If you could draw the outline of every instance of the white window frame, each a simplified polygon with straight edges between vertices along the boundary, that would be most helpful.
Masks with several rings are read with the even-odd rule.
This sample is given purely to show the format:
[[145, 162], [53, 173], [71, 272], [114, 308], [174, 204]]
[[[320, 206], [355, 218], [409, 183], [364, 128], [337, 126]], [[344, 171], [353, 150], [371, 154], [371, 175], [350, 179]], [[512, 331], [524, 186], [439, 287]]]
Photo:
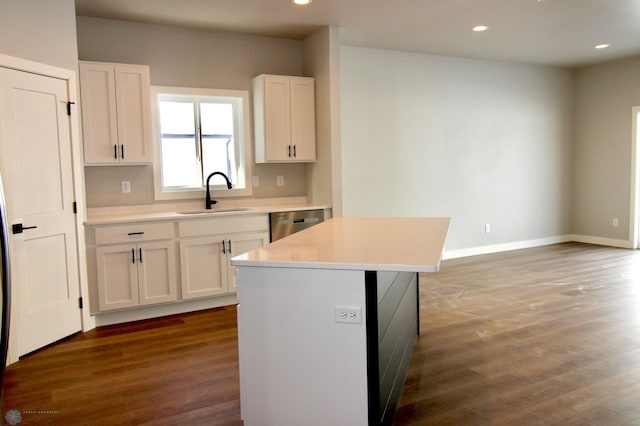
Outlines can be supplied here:
[[196, 199], [205, 197], [205, 188], [198, 188], [174, 190], [170, 191], [164, 190], [162, 183], [162, 161], [158, 98], [159, 94], [194, 96], [231, 97], [238, 99], [241, 106], [238, 110], [240, 124], [236, 130], [235, 136], [238, 146], [238, 154], [237, 158], [239, 162], [237, 178], [239, 183], [230, 190], [211, 187], [212, 198], [218, 198], [244, 196], [252, 195], [251, 177], [252, 173], [251, 138], [251, 121], [249, 97], [249, 91], [239, 90], [230, 90], [161, 86], [151, 86], [151, 99], [152, 105], [151, 109], [154, 159], [153, 163], [154, 185], [154, 200], [165, 200]]

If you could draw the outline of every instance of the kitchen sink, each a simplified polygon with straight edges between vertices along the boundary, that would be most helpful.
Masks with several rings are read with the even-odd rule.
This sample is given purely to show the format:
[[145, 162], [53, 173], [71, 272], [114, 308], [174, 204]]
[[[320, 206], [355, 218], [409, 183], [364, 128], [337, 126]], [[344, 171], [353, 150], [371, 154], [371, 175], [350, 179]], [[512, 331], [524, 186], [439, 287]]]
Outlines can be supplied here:
[[175, 212], [178, 214], [184, 215], [207, 214], [225, 213], [232, 212], [238, 212], [254, 210], [253, 208], [227, 208], [225, 209], [213, 209], [209, 210], [203, 209], [197, 210], [181, 211]]

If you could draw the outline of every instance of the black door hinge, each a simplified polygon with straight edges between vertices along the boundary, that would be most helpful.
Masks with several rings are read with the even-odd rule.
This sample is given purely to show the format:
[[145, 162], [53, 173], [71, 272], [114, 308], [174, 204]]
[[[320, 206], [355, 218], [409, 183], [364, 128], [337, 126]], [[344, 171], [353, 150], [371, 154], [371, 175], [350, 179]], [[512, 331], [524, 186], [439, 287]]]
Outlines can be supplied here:
[[81, 297], [78, 298], [79, 304], [79, 309], [83, 309], [83, 298]]
[[69, 101], [67, 103], [67, 115], [70, 116], [71, 116], [71, 105], [75, 104], [75, 102]]
[[77, 214], [77, 202], [74, 201], [73, 204], [73, 213], [76, 214]]

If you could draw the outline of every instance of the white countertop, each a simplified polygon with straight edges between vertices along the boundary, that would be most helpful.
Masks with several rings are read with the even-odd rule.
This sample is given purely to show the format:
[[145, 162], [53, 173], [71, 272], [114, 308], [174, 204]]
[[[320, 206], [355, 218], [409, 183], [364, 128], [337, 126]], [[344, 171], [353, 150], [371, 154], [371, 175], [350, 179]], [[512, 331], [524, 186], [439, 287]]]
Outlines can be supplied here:
[[231, 262], [234, 266], [326, 269], [389, 271], [432, 272], [438, 271], [451, 218], [334, 218], [270, 244], [233, 258]]
[[84, 224], [88, 226], [104, 225], [137, 222], [147, 222], [177, 220], [198, 219], [209, 217], [217, 217], [234, 215], [266, 214], [275, 212], [308, 210], [321, 209], [327, 209], [331, 206], [323, 205], [315, 205], [292, 203], [249, 206], [213, 206], [211, 210], [206, 210], [199, 206], [187, 206], [179, 207], [174, 211], [154, 211], [145, 209], [145, 205], [134, 208], [110, 209], [96, 209], [94, 212], [90, 211]]

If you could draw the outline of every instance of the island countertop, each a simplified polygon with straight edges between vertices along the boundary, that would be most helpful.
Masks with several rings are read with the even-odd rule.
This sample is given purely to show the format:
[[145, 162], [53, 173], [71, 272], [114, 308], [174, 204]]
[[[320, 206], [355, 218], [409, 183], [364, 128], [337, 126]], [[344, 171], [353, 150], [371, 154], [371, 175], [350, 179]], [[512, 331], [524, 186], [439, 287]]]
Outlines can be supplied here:
[[233, 258], [231, 262], [233, 266], [357, 270], [427, 272], [438, 272], [443, 249], [451, 218], [368, 218], [340, 217], [328, 220], [301, 232], [289, 236], [261, 248], [255, 249]]

